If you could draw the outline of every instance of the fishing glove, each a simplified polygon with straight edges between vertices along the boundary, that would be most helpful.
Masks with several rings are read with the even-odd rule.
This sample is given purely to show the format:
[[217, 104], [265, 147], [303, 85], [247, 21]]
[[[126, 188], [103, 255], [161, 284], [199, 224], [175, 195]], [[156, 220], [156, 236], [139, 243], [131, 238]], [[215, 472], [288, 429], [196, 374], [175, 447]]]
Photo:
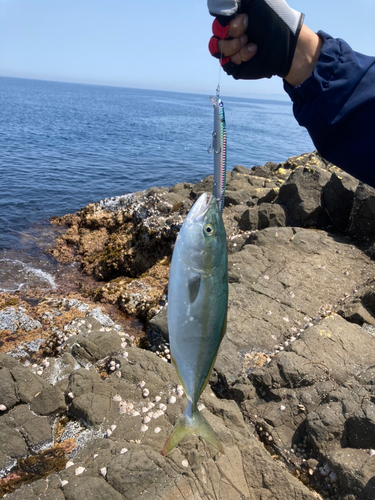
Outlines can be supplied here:
[[[289, 7], [285, 0], [207, 0], [209, 13], [217, 18], [213, 22], [213, 36], [210, 41], [209, 48], [212, 55], [219, 58], [226, 73], [236, 79], [251, 79], [270, 78], [274, 75], [285, 77], [289, 72], [292, 62], [298, 38], [304, 19], [304, 15]], [[257, 45], [257, 52], [251, 60], [237, 64], [233, 63], [230, 58], [222, 55], [218, 49], [218, 40], [227, 38], [229, 23], [235, 16], [242, 13], [248, 14], [248, 26], [246, 32], [249, 42]]]

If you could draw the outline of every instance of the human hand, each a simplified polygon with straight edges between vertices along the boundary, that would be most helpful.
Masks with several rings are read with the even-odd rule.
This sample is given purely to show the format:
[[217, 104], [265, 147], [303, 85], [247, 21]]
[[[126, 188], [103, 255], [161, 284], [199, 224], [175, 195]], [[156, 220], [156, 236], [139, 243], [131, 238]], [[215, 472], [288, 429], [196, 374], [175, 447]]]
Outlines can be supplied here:
[[303, 23], [304, 15], [290, 8], [284, 0], [208, 0], [208, 6], [210, 13], [216, 17], [213, 24], [213, 30], [214, 36], [210, 39], [209, 48], [212, 55], [220, 58], [225, 71], [236, 79], [257, 79], [277, 75], [284, 78], [288, 75], [291, 67], [299, 34]]

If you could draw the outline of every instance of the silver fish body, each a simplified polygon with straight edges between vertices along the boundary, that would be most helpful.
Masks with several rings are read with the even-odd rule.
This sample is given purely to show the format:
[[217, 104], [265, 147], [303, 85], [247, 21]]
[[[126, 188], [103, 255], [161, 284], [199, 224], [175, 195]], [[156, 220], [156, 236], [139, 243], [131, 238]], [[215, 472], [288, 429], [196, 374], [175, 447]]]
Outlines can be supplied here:
[[185, 390], [188, 400], [186, 411], [179, 419], [163, 450], [163, 454], [168, 453], [185, 435], [193, 433], [201, 436], [218, 449], [222, 451], [221, 445], [214, 432], [197, 408], [197, 402], [207, 383], [215, 361], [221, 341], [225, 333], [228, 298], [228, 283], [226, 235], [220, 210], [215, 197], [204, 192], [196, 202], [189, 213], [181, 229], [176, 241], [170, 270], [168, 296], [168, 325], [172, 360], [176, 368], [178, 376]]

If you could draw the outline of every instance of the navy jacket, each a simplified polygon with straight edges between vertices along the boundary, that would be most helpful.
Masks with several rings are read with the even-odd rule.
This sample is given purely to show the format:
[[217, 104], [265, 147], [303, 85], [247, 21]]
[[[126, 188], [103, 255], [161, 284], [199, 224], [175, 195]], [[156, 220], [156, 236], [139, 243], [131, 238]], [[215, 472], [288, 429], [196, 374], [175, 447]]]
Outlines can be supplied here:
[[372, 150], [375, 144], [375, 58], [354, 52], [346, 42], [340, 39], [335, 39], [323, 32], [317, 32], [324, 42], [320, 56], [312, 74], [302, 85], [293, 87], [284, 80], [284, 88], [293, 101], [293, 112], [300, 125], [306, 127], [317, 149], [323, 157], [360, 180], [375, 187], [375, 156]]

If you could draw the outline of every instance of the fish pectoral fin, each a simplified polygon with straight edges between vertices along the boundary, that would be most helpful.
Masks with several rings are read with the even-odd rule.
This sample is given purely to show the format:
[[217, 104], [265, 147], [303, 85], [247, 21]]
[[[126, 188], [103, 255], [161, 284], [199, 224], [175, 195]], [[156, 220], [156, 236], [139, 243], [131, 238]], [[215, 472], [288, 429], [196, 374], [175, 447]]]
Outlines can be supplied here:
[[177, 446], [184, 437], [190, 434], [196, 435], [204, 439], [207, 443], [211, 445], [219, 451], [224, 453], [223, 447], [219, 439], [216, 435], [214, 431], [205, 418], [195, 406], [191, 419], [185, 414], [181, 415], [166, 442], [163, 449], [162, 454], [164, 456], [170, 452], [175, 446]]
[[188, 287], [190, 303], [193, 303], [196, 299], [198, 295], [200, 287], [201, 281], [201, 276], [200, 274], [196, 274], [189, 279], [188, 283]]

